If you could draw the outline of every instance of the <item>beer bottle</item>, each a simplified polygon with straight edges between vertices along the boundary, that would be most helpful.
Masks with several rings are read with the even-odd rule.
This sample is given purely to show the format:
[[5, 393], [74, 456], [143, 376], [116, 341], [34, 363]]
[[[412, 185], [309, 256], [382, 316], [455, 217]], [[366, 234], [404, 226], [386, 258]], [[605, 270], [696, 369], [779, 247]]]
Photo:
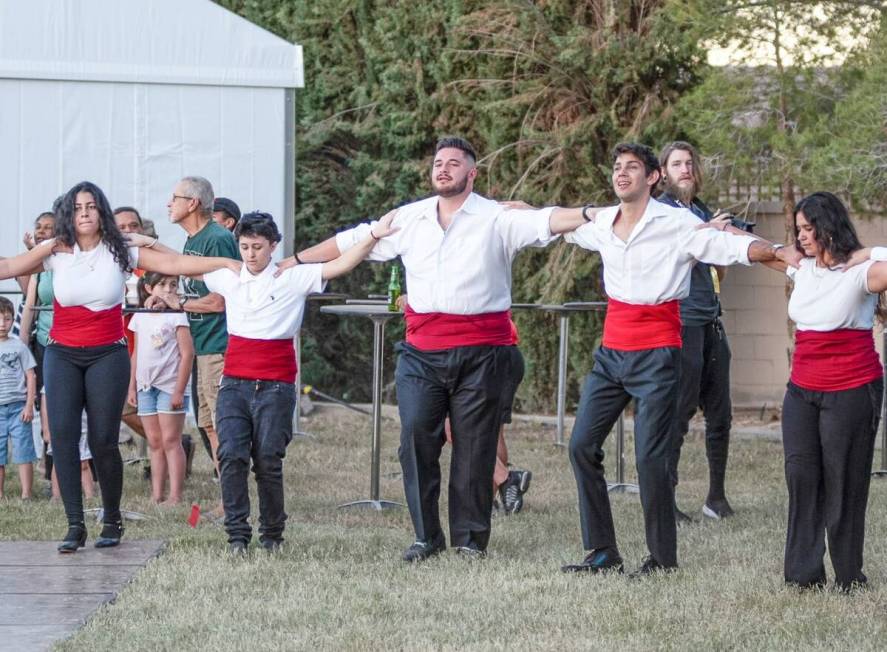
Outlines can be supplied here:
[[402, 293], [402, 289], [399, 271], [399, 265], [395, 264], [392, 268], [388, 289], [388, 310], [391, 312], [396, 312], [400, 310], [397, 304], [398, 300]]

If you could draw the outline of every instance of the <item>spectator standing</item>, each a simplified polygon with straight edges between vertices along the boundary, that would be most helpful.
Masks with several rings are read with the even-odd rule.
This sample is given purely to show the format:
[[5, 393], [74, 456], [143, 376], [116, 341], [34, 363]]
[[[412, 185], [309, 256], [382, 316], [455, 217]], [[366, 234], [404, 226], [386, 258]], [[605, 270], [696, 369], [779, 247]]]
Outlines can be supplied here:
[[36, 390], [35, 361], [29, 349], [19, 338], [9, 337], [15, 314], [14, 305], [5, 297], [0, 297], [0, 498], [4, 496], [5, 467], [9, 463], [8, 442], [12, 443], [12, 462], [18, 465], [22, 500], [30, 500], [33, 482], [33, 462], [37, 460], [31, 428]]
[[[181, 501], [186, 465], [185, 453], [182, 444], [186, 396], [194, 355], [193, 344], [186, 315], [180, 313], [137, 313], [129, 322], [128, 329], [134, 334], [135, 345], [128, 400], [129, 404], [138, 407], [138, 414], [144, 426], [150, 450], [152, 490], [152, 501], [162, 503], [166, 476], [169, 475], [169, 496], [164, 505], [175, 505]], [[138, 287], [141, 306], [146, 298], [156, 292], [176, 292], [180, 278], [151, 272], [141, 276]]]
[[[147, 308], [162, 306], [185, 311], [188, 318], [196, 356], [196, 381], [195, 404], [198, 426], [206, 435], [210, 443], [212, 457], [218, 473], [218, 440], [215, 423], [215, 410], [219, 387], [224, 365], [224, 356], [228, 340], [224, 299], [218, 294], [212, 293], [202, 281], [189, 280], [184, 283], [185, 294], [181, 297], [174, 292], [154, 294], [146, 304]], [[167, 206], [170, 219], [189, 234], [182, 252], [187, 256], [217, 256], [240, 260], [233, 235], [213, 221], [214, 193], [211, 183], [203, 177], [190, 176], [182, 178], [176, 185]]]
[[214, 200], [213, 211], [213, 220], [228, 231], [233, 233], [236, 226], [241, 218], [241, 212], [239, 207], [235, 202], [230, 199], [222, 197], [218, 197]]

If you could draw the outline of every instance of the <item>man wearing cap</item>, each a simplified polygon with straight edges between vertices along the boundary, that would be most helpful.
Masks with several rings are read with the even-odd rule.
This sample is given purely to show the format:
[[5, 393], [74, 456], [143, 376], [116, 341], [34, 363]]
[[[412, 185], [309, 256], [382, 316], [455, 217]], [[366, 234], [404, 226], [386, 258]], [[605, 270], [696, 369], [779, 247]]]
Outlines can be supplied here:
[[241, 217], [241, 212], [238, 205], [229, 198], [219, 197], [214, 200], [213, 211], [213, 220], [218, 224], [227, 230], [233, 233], [234, 230]]

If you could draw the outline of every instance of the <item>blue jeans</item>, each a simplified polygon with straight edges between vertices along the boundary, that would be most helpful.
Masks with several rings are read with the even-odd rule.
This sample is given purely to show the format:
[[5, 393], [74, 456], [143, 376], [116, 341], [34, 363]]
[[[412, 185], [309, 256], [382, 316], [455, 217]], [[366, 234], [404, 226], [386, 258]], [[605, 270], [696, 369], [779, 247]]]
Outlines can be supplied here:
[[17, 464], [26, 464], [37, 460], [36, 450], [34, 446], [31, 422], [26, 423], [21, 420], [21, 415], [25, 404], [24, 400], [0, 405], [0, 467], [9, 464], [8, 447], [7, 441], [11, 439], [13, 448], [12, 463]]
[[296, 397], [294, 384], [277, 381], [248, 380], [223, 376], [219, 390], [216, 408], [216, 421], [219, 444], [220, 481], [225, 515], [225, 527], [229, 542], [240, 541], [248, 543], [253, 535], [248, 521], [250, 512], [248, 477], [251, 459], [258, 491], [259, 505], [259, 532], [261, 541], [282, 541], [287, 516], [285, 512], [282, 471], [286, 448], [293, 436], [292, 426]]

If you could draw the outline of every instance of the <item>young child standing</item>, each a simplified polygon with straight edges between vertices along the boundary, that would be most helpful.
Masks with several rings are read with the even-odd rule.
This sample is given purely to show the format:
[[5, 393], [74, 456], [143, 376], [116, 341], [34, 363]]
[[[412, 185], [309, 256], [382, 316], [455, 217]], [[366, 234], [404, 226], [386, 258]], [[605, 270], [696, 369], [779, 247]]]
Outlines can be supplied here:
[[9, 299], [0, 296], [0, 498], [4, 496], [5, 468], [9, 461], [8, 443], [11, 439], [13, 449], [12, 460], [17, 465], [21, 484], [21, 498], [29, 500], [32, 496], [33, 474], [33, 462], [37, 460], [31, 426], [36, 390], [35, 360], [28, 348], [20, 339], [10, 337], [15, 317], [15, 308]]
[[[152, 501], [167, 506], [181, 503], [186, 467], [186, 459], [182, 441], [182, 435], [185, 416], [185, 402], [194, 356], [194, 347], [187, 318], [184, 313], [135, 313], [127, 327], [135, 334], [135, 346], [132, 362], [128, 402], [136, 407], [146, 433], [150, 454]], [[138, 281], [139, 303], [142, 307], [148, 297], [156, 294], [177, 292], [179, 278], [149, 271]], [[167, 500], [163, 502], [164, 486], [168, 474], [169, 480], [169, 494]]]

